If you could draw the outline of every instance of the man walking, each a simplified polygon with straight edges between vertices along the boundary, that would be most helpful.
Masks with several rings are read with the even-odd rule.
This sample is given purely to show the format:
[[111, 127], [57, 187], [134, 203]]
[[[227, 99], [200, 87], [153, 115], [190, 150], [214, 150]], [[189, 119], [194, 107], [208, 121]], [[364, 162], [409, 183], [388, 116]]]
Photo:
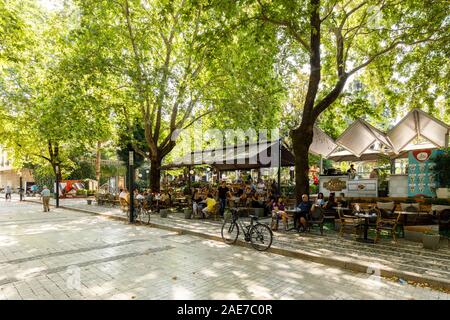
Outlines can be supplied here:
[[5, 201], [9, 199], [11, 202], [11, 195], [12, 191], [10, 186], [8, 185], [5, 190]]
[[222, 218], [224, 216], [225, 206], [226, 208], [227, 197], [229, 193], [229, 189], [226, 185], [226, 181], [222, 181], [222, 185], [218, 188], [218, 195], [220, 203], [220, 214]]
[[44, 212], [46, 212], [50, 211], [49, 207], [50, 195], [50, 190], [46, 187], [48, 186], [44, 186], [42, 191], [41, 194], [42, 200], [43, 202]]

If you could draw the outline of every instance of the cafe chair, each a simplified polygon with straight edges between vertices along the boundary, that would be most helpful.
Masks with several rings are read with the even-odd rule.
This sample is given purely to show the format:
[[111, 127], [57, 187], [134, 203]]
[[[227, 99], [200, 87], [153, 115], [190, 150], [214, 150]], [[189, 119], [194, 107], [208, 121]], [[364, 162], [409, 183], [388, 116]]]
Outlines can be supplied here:
[[439, 225], [439, 229], [440, 231], [444, 230], [447, 232], [449, 231], [450, 223], [450, 209], [443, 209], [445, 210], [438, 211], [433, 212], [433, 217], [432, 219], [433, 223], [437, 224]]
[[375, 243], [377, 243], [379, 239], [381, 231], [388, 231], [391, 235], [394, 241], [397, 243], [396, 234], [397, 227], [400, 217], [401, 214], [399, 213], [394, 216], [390, 214], [383, 213], [383, 210], [379, 210], [377, 218], [376, 227], [376, 232]]
[[344, 231], [351, 231], [347, 233], [354, 234], [355, 234], [359, 236], [362, 234], [362, 228], [364, 221], [364, 220], [356, 217], [352, 215], [344, 215], [343, 211], [342, 210], [338, 210], [338, 214], [339, 218], [335, 220], [340, 223], [340, 227], [339, 236], [343, 236]]
[[320, 231], [321, 235], [323, 235], [324, 215], [324, 210], [320, 207], [315, 207], [314, 210], [310, 211], [307, 222], [307, 230], [310, 231], [311, 227], [316, 226], [318, 226]]

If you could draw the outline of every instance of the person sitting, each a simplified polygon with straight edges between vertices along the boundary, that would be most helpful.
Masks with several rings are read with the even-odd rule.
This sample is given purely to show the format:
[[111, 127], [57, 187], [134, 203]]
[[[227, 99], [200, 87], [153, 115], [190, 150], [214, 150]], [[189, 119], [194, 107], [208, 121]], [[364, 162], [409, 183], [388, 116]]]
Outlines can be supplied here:
[[273, 206], [274, 200], [274, 199], [269, 197], [264, 204], [264, 214], [265, 216], [269, 216], [269, 214], [271, 214]]
[[252, 195], [251, 202], [251, 207], [254, 208], [263, 208], [263, 205], [262, 201], [259, 200], [259, 195], [256, 193]]
[[378, 169], [374, 168], [371, 172], [369, 176], [370, 179], [378, 179], [379, 175]]
[[129, 200], [129, 194], [127, 190], [128, 189], [120, 189], [119, 200], [122, 199], [124, 199], [128, 204]]
[[347, 171], [348, 176], [349, 174], [349, 179], [355, 179], [356, 175], [356, 171], [357, 172], [355, 168], [354, 169], [354, 164], [351, 164], [350, 168]]
[[160, 197], [160, 207], [165, 206], [169, 206], [170, 204], [170, 199], [169, 195], [165, 192], [162, 192], [161, 196]]
[[321, 207], [325, 204], [324, 198], [324, 194], [321, 192], [319, 192], [317, 198], [315, 202], [315, 205]]
[[265, 184], [264, 183], [260, 178], [256, 187], [256, 192], [260, 194], [264, 193], [265, 188]]
[[194, 217], [199, 215], [200, 211], [200, 204], [203, 200], [200, 194], [198, 189], [195, 189], [191, 199], [192, 199], [193, 211]]
[[340, 198], [338, 202], [337, 201], [338, 206], [345, 208], [348, 208], [349, 204], [350, 203], [346, 200], [345, 195], [344, 193], [340, 193]]
[[281, 218], [283, 222], [286, 230], [287, 230], [288, 222], [288, 217], [286, 212], [285, 211], [285, 205], [281, 197], [280, 199], [272, 204], [272, 230], [276, 231], [277, 230], [278, 230], [279, 221]]
[[299, 229], [301, 224], [302, 228], [303, 226], [303, 231], [306, 231], [308, 217], [311, 210], [312, 204], [309, 200], [309, 196], [307, 194], [303, 194], [302, 197], [302, 201], [298, 204], [296, 212], [294, 214], [294, 228]]
[[216, 204], [216, 200], [214, 199], [210, 193], [207, 195], [206, 202], [206, 207], [202, 210], [203, 216], [203, 218], [208, 218], [213, 212]]
[[334, 207], [337, 207], [337, 203], [335, 197], [335, 193], [333, 192], [331, 193], [330, 194], [328, 200], [323, 207], [324, 207], [325, 210], [333, 210]]

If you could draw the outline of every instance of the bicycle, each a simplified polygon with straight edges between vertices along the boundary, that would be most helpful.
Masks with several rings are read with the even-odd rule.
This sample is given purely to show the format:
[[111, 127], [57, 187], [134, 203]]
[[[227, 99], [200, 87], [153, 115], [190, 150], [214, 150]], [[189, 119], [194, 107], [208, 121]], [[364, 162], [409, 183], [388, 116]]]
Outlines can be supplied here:
[[244, 238], [246, 242], [251, 242], [252, 247], [259, 251], [264, 251], [270, 248], [273, 240], [273, 234], [270, 228], [265, 224], [258, 222], [258, 216], [250, 215], [251, 220], [249, 225], [243, 224], [239, 219], [239, 210], [233, 207], [232, 211], [232, 215], [231, 219], [226, 219], [222, 226], [221, 233], [223, 241], [228, 244], [233, 244], [236, 242], [240, 232], [240, 229], [242, 229], [244, 233]]

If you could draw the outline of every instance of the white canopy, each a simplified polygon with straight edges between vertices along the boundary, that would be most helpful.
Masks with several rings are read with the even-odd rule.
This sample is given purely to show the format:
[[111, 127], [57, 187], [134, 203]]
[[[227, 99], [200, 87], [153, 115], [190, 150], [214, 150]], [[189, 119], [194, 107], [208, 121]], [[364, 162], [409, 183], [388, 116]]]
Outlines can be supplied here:
[[348, 150], [357, 157], [359, 157], [367, 150], [377, 142], [380, 146], [380, 150], [384, 149], [388, 149], [393, 148], [389, 140], [384, 133], [374, 127], [365, 121], [361, 119], [357, 119], [351, 126], [347, 128], [344, 132], [336, 141], [337, 144], [343, 147]]
[[424, 112], [418, 109], [413, 109], [396, 125], [385, 134], [362, 119], [357, 120], [335, 141], [341, 150], [336, 149], [326, 157], [336, 161], [355, 161], [374, 160], [383, 155], [389, 155], [390, 158], [404, 157], [407, 151], [421, 149], [428, 149], [446, 147], [448, 140], [449, 126], [443, 122]]
[[446, 147], [446, 136], [449, 132], [449, 126], [443, 122], [418, 109], [413, 109], [395, 126], [386, 134], [392, 143], [393, 151], [397, 154], [402, 151], [406, 151], [408, 147], [414, 139], [422, 137], [426, 139], [436, 147]]
[[309, 150], [312, 153], [316, 155], [322, 155], [323, 157], [327, 157], [336, 149], [337, 145], [332, 138], [325, 133], [320, 129], [318, 127], [314, 126], [313, 130], [314, 130], [313, 142], [312, 143]]

